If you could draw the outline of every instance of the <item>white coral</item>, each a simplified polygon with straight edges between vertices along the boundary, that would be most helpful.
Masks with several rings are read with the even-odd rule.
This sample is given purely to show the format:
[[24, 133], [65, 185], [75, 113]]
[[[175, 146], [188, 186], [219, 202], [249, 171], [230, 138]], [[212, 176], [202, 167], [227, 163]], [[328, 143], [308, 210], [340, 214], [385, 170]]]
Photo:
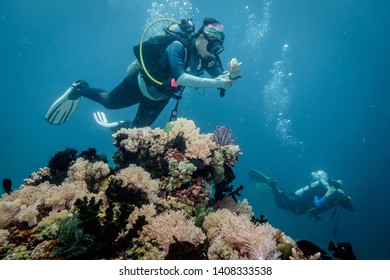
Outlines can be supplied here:
[[132, 164], [126, 168], [121, 170], [116, 176], [117, 179], [122, 182], [122, 187], [135, 188], [141, 189], [147, 194], [149, 201], [154, 202], [158, 200], [157, 195], [159, 184], [158, 180], [151, 179], [151, 174], [146, 171], [142, 168], [135, 165], [136, 164]]
[[91, 163], [87, 160], [82, 158], [78, 158], [74, 164], [69, 168], [67, 180], [72, 181], [84, 181], [93, 179], [95, 181], [108, 175], [110, 171], [108, 164], [101, 161]]
[[8, 230], [0, 229], [0, 246], [4, 246], [8, 241], [8, 240], [10, 233]]
[[20, 210], [21, 200], [17, 199], [13, 200], [15, 201], [0, 201], [0, 229], [2, 229], [6, 227], [14, 221], [14, 218]]
[[31, 227], [35, 226], [37, 223], [37, 217], [39, 213], [37, 209], [37, 205], [33, 204], [35, 205], [26, 206], [28, 205], [23, 205], [20, 207], [20, 211], [17, 215], [16, 217], [19, 222], [27, 222], [28, 226]]
[[194, 225], [194, 223], [191, 219], [187, 219], [182, 211], [175, 211], [171, 212], [166, 212], [157, 216], [150, 220], [148, 224], [144, 226], [141, 234], [140, 239], [143, 243], [148, 242], [155, 244], [157, 243], [164, 251], [166, 255], [169, 249], [169, 245], [175, 243], [177, 239], [177, 241], [186, 241], [195, 244], [203, 243], [206, 237], [202, 230]]

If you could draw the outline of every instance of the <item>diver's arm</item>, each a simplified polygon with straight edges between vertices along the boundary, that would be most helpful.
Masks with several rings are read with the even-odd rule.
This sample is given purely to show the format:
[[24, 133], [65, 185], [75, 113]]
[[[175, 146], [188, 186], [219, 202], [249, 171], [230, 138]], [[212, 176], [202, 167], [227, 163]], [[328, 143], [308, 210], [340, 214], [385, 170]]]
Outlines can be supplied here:
[[[171, 45], [168, 46], [166, 52], [173, 78], [175, 78], [178, 85], [187, 87], [200, 88], [221, 88], [226, 89], [230, 87], [233, 82], [229, 77], [229, 73], [224, 73], [216, 71], [214, 78], [203, 78], [190, 74], [186, 74], [186, 66], [185, 60], [189, 58], [186, 50], [182, 43], [178, 41], [174, 41]], [[214, 65], [217, 66], [217, 64]]]
[[229, 77], [229, 73], [223, 74], [215, 78], [203, 78], [188, 74], [184, 73], [178, 78], [177, 83], [181, 86], [197, 88], [221, 88], [225, 89], [229, 88], [232, 84], [233, 82]]

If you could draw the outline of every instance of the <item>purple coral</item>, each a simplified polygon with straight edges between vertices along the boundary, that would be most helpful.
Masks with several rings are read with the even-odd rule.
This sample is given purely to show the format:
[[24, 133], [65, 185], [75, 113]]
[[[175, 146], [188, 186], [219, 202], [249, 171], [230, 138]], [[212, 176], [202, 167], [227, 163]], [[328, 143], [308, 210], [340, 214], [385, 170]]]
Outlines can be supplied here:
[[216, 126], [213, 133], [212, 137], [212, 141], [216, 143], [221, 146], [232, 145], [236, 139], [237, 137], [232, 138], [231, 135], [231, 129], [223, 126], [220, 127]]

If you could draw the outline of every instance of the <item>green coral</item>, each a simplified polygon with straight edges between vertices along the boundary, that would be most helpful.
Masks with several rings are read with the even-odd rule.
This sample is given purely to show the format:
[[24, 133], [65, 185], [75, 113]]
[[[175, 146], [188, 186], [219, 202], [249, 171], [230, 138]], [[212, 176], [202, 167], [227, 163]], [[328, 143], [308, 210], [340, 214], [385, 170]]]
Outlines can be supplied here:
[[171, 158], [168, 161], [170, 174], [171, 176], [168, 183], [167, 188], [168, 190], [172, 190], [180, 187], [192, 181], [192, 174], [197, 170], [196, 166], [186, 159], [179, 162], [175, 159]]
[[21, 246], [19, 247], [18, 247], [10, 254], [5, 257], [4, 260], [30, 260], [32, 251], [30, 250], [25, 246]]
[[207, 207], [199, 204], [195, 206], [195, 218], [194, 223], [196, 226], [201, 228], [205, 218], [208, 214], [214, 211], [213, 208]]
[[219, 259], [224, 260], [230, 260], [232, 255], [236, 252], [234, 250], [232, 247], [228, 246], [224, 245], [226, 246], [216, 246], [213, 248], [212, 249], [214, 254], [218, 256]]
[[174, 122], [168, 122], [165, 128], [164, 129], [165, 132], [168, 133], [170, 132], [175, 125]]
[[34, 241], [39, 242], [43, 242], [41, 241], [52, 239], [56, 239], [59, 229], [59, 224], [55, 223], [49, 223], [45, 225], [42, 229], [35, 237]]

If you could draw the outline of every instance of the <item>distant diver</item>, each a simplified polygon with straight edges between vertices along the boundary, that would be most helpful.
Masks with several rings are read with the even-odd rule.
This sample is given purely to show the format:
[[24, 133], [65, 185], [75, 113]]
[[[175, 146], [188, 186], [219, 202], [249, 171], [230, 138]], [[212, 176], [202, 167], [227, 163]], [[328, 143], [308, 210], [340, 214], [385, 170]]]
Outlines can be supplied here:
[[318, 221], [320, 218], [320, 214], [332, 208], [336, 211], [339, 205], [340, 206], [353, 213], [355, 210], [351, 202], [351, 198], [341, 189], [342, 185], [341, 180], [330, 179], [324, 171], [320, 170], [311, 173], [313, 182], [295, 191], [292, 198], [285, 194], [281, 188], [277, 187], [277, 181], [265, 175], [259, 171], [252, 169], [249, 173], [249, 178], [259, 184], [263, 185], [264, 190], [267, 186], [274, 195], [276, 205], [280, 208], [289, 211], [297, 215], [308, 214], [312, 216]]

